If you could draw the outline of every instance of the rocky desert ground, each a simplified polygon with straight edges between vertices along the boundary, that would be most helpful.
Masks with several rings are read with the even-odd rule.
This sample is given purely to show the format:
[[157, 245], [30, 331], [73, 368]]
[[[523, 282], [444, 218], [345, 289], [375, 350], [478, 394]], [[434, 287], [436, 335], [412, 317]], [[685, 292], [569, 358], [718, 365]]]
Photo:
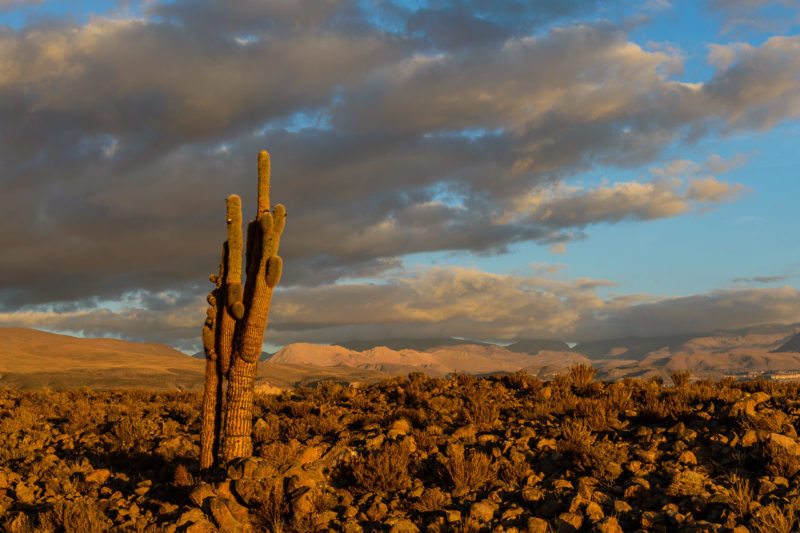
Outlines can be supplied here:
[[796, 429], [800, 420], [800, 387], [788, 382], [690, 379], [689, 372], [677, 372], [665, 383], [659, 378], [598, 382], [590, 366], [577, 364], [547, 382], [523, 372], [479, 378], [463, 374], [432, 378], [418, 372], [355, 388], [326, 380], [314, 388], [301, 387], [275, 395], [258, 394], [254, 414], [254, 456], [203, 476], [197, 470], [199, 393], [134, 390], [0, 390], [0, 529], [14, 533], [39, 531], [232, 532], [260, 531], [431, 532], [663, 531], [796, 532], [800, 505], [800, 442]]

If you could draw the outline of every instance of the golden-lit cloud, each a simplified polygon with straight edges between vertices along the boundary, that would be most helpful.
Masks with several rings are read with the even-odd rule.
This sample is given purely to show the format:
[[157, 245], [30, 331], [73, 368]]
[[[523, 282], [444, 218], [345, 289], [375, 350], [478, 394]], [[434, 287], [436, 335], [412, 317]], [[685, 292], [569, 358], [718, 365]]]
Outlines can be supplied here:
[[[721, 290], [684, 297], [666, 298], [643, 294], [618, 295], [601, 293], [615, 286], [613, 281], [590, 279], [570, 279], [489, 273], [473, 269], [438, 267], [409, 272], [398, 272], [376, 282], [337, 283], [312, 287], [281, 289], [274, 298], [266, 340], [274, 344], [297, 342], [341, 342], [355, 338], [372, 339], [404, 337], [453, 336], [481, 340], [506, 341], [523, 338], [547, 338], [573, 341], [615, 337], [666, 335], [692, 333], [767, 323], [790, 323], [800, 321], [800, 292], [790, 287]], [[111, 334], [123, 338], [167, 342], [190, 351], [198, 349], [198, 326], [202, 321], [205, 305], [201, 298], [167, 298], [162, 295], [156, 304], [135, 299], [116, 310], [103, 309], [41, 310], [0, 313], [0, 325], [44, 328], [95, 335]]]

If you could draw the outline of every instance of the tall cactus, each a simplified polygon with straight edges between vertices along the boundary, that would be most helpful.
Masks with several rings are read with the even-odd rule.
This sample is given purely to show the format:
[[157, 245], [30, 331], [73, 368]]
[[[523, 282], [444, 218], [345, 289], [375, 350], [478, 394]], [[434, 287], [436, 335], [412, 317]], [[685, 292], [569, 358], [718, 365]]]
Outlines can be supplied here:
[[227, 198], [227, 239], [222, 248], [222, 258], [218, 273], [209, 276], [215, 287], [208, 296], [209, 306], [202, 337], [206, 355], [206, 366], [202, 416], [201, 445], [201, 469], [206, 470], [218, 462], [225, 463], [235, 458], [252, 455], [251, 429], [253, 393], [257, 362], [261, 354], [273, 289], [281, 278], [282, 260], [277, 254], [286, 216], [286, 209], [280, 203], [270, 210], [270, 157], [265, 150], [258, 155], [258, 205], [256, 218], [248, 224], [245, 268], [246, 280], [242, 286], [242, 219], [240, 198], [235, 194]]

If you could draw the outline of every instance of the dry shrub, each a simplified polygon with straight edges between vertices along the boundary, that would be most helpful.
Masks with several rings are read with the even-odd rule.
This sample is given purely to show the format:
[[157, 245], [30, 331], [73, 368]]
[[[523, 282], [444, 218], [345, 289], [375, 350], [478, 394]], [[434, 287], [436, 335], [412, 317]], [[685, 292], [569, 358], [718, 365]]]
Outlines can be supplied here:
[[549, 387], [554, 398], [559, 398], [564, 396], [573, 395], [571, 388], [572, 382], [568, 374], [556, 374], [550, 382]]
[[426, 399], [425, 404], [426, 409], [431, 413], [435, 413], [440, 416], [454, 413], [460, 406], [460, 402], [453, 398], [445, 396], [434, 396]]
[[474, 425], [481, 431], [486, 431], [492, 429], [498, 421], [500, 413], [498, 404], [492, 397], [489, 390], [483, 386], [475, 386], [467, 389], [465, 393], [465, 405], [463, 413], [466, 420]]
[[468, 492], [478, 490], [488, 482], [496, 477], [497, 471], [496, 465], [488, 455], [477, 450], [471, 450], [465, 453], [463, 445], [451, 443], [448, 447], [446, 455], [446, 460], [441, 466], [442, 475], [453, 487], [456, 492]]
[[766, 409], [758, 412], [757, 417], [742, 415], [737, 418], [737, 423], [743, 430], [752, 429], [769, 431], [767, 432], [783, 433], [784, 426], [788, 421], [788, 417], [781, 411]]
[[511, 374], [504, 376], [504, 382], [509, 388], [517, 390], [533, 390], [541, 388], [542, 384], [541, 380], [530, 375], [524, 370], [519, 370]]
[[342, 401], [346, 398], [346, 391], [342, 384], [332, 380], [324, 380], [319, 382], [314, 390], [313, 399], [319, 403], [334, 403]]
[[132, 451], [137, 453], [148, 452], [152, 446], [151, 438], [161, 430], [155, 420], [138, 413], [132, 413], [130, 416], [124, 417], [112, 425], [111, 432], [116, 438], [113, 444], [114, 448], [118, 451]]
[[543, 419], [554, 414], [552, 406], [550, 402], [538, 401], [533, 403], [528, 403], [518, 410], [518, 416], [523, 419], [530, 420], [538, 420]]
[[350, 388], [348, 401], [350, 409], [355, 412], [362, 411], [360, 412], [368, 411], [371, 405], [371, 400], [360, 388]]
[[444, 509], [450, 502], [450, 496], [437, 487], [432, 487], [430, 488], [426, 488], [417, 501], [413, 504], [412, 509], [419, 512], [432, 512]]
[[606, 402], [612, 409], [618, 412], [623, 412], [632, 407], [632, 389], [625, 383], [618, 382], [610, 385], [606, 390]]
[[416, 382], [411, 382], [408, 388], [405, 392], [404, 402], [406, 406], [413, 408], [420, 408], [424, 405], [429, 393], [427, 391], [424, 387], [424, 383]]
[[557, 443], [557, 450], [562, 454], [571, 457], [578, 464], [586, 464], [586, 460], [589, 456], [591, 446], [595, 442], [596, 438], [583, 420], [577, 419], [569, 419], [562, 427], [561, 439]]
[[576, 392], [580, 393], [584, 393], [587, 389], [592, 381], [597, 371], [593, 366], [582, 363], [576, 363], [569, 368], [568, 373], [569, 382]]
[[477, 377], [467, 374], [455, 374], [452, 379], [460, 387], [468, 387], [473, 386], [477, 383], [478, 379]]
[[675, 388], [682, 388], [688, 385], [689, 381], [693, 374], [692, 370], [685, 370], [683, 371], [676, 371], [669, 375]]
[[188, 426], [192, 424], [198, 419], [199, 415], [198, 403], [197, 402], [178, 399], [172, 399], [167, 403], [166, 408], [169, 417], [170, 417], [183, 426]]
[[35, 525], [34, 520], [24, 513], [21, 512], [13, 516], [8, 516], [2, 523], [2, 531], [5, 531], [17, 533], [38, 533], [38, 529]]
[[773, 397], [783, 390], [780, 383], [761, 378], [750, 381], [743, 381], [736, 384], [740, 389], [750, 393], [760, 392], [764, 392]]
[[791, 533], [796, 531], [798, 508], [800, 504], [797, 500], [793, 500], [781, 506], [774, 503], [761, 507], [752, 521], [751, 524], [757, 533]]
[[108, 531], [111, 524], [107, 519], [104, 513], [99, 509], [94, 501], [87, 499], [79, 499], [74, 501], [62, 500], [55, 502], [52, 510], [43, 517], [40, 531], [62, 531], [66, 533], [102, 533]]
[[312, 415], [306, 418], [305, 421], [309, 426], [311, 432], [317, 435], [322, 436], [336, 435], [344, 429], [345, 425], [341, 420], [339, 415], [335, 413], [328, 412], [317, 415]]
[[[438, 436], [427, 429], [416, 429], [412, 431], [412, 436], [419, 449], [425, 452], [432, 452], [437, 445], [438, 441]], [[437, 426], [428, 426], [432, 428]]]
[[705, 486], [706, 476], [700, 472], [689, 470], [676, 473], [670, 483], [666, 490], [667, 495], [679, 497], [688, 497], [700, 495], [703, 491]]
[[728, 504], [735, 515], [740, 521], [744, 521], [744, 518], [749, 515], [754, 495], [753, 491], [750, 487], [747, 479], [740, 477], [733, 473], [730, 477], [731, 488], [725, 489], [728, 497]]
[[11, 434], [20, 432], [32, 428], [40, 417], [39, 411], [37, 407], [33, 405], [27, 405], [24, 402], [10, 412], [8, 416], [0, 419], [0, 434]]
[[283, 533], [285, 525], [284, 517], [289, 513], [289, 503], [285, 497], [282, 477], [279, 481], [275, 482], [269, 490], [265, 492], [263, 498], [257, 505], [255, 511], [255, 524], [259, 531], [268, 531], [272, 533]]
[[517, 455], [507, 459], [501, 459], [499, 466], [499, 476], [501, 480], [512, 486], [519, 486], [531, 472], [531, 470], [524, 456]]
[[297, 418], [290, 418], [281, 421], [281, 440], [285, 440], [296, 439], [302, 442], [308, 440], [314, 433], [315, 435], [314, 417], [308, 416], [309, 417]]
[[595, 399], [585, 399], [581, 398], [577, 404], [575, 410], [577, 415], [584, 419], [590, 430], [596, 432], [600, 432], [610, 430], [614, 425], [616, 420], [614, 415], [607, 410], [603, 401]]
[[288, 444], [280, 441], [275, 441], [261, 446], [259, 450], [259, 455], [263, 458], [272, 466], [279, 470], [292, 464], [298, 458], [300, 451], [300, 446]]
[[394, 410], [392, 418], [386, 421], [390, 424], [395, 420], [403, 418], [411, 422], [413, 427], [423, 428], [429, 425], [429, 417], [430, 413], [426, 410], [421, 408], [398, 408]]
[[307, 416], [311, 415], [315, 408], [315, 406], [313, 403], [304, 401], [293, 401], [286, 405], [285, 409], [290, 417], [295, 419], [299, 418], [303, 418]]
[[663, 394], [646, 393], [641, 410], [641, 413], [645, 418], [658, 421], [667, 418], [677, 419], [689, 413], [691, 409], [683, 395], [667, 389]]
[[476, 519], [470, 517], [466, 517], [452, 525], [452, 529], [453, 533], [478, 533], [482, 531], [482, 527], [480, 522]]
[[627, 447], [618, 445], [620, 444], [605, 439], [593, 445], [590, 449], [587, 459], [587, 467], [594, 477], [609, 482], [616, 480], [622, 472], [621, 464], [625, 463], [628, 457]]
[[280, 437], [281, 429], [280, 418], [276, 415], [272, 413], [268, 413], [264, 417], [257, 420], [253, 426], [253, 443], [258, 444], [269, 442], [276, 440]]
[[411, 453], [409, 447], [403, 443], [387, 443], [377, 451], [355, 458], [350, 464], [350, 473], [359, 489], [365, 492], [376, 492], [384, 495], [401, 489], [408, 488], [411, 484], [411, 479], [409, 473], [410, 457]]
[[707, 402], [713, 400], [718, 399], [723, 389], [710, 379], [699, 379], [690, 385], [692, 386], [687, 389], [690, 394], [691, 401], [698, 402]]

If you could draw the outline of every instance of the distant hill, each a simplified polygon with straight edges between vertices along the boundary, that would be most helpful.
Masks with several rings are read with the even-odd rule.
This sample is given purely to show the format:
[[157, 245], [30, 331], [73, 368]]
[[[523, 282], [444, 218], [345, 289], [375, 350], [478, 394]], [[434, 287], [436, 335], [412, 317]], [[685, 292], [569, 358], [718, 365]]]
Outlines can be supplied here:
[[[329, 379], [344, 383], [376, 381], [418, 370], [433, 376], [455, 372], [479, 375], [520, 370], [545, 378], [564, 371], [576, 363], [593, 364], [598, 370], [597, 378], [610, 380], [658, 374], [665, 378], [677, 370], [692, 370], [697, 377], [717, 378], [727, 375], [750, 376], [779, 371], [800, 371], [800, 324], [759, 326], [694, 334], [653, 337], [629, 337], [580, 343], [571, 349], [561, 341], [524, 338], [505, 347], [444, 337], [417, 339], [394, 338], [369, 341], [353, 341], [339, 345], [289, 344], [274, 354], [264, 353], [258, 369], [257, 390], [270, 391]], [[0, 387], [35, 388], [75, 388], [83, 385], [94, 388], [136, 387], [158, 389], [201, 389], [205, 365], [203, 353], [188, 356], [162, 344], [129, 342], [113, 339], [86, 339], [28, 329], [0, 327]]]
[[696, 337], [696, 335], [678, 335], [676, 336], [640, 337], [617, 338], [581, 343], [573, 346], [572, 350], [582, 354], [590, 359], [599, 359], [618, 358], [641, 360], [651, 352], [665, 348], [670, 349], [677, 348]]
[[385, 347], [394, 350], [402, 350], [407, 349], [420, 351], [424, 351], [443, 346], [474, 345], [490, 345], [487, 343], [458, 339], [450, 337], [430, 337], [426, 338], [391, 338], [368, 340], [353, 340], [337, 343], [336, 345], [352, 350], [359, 351], [363, 351], [379, 347]]
[[152, 387], [162, 389], [178, 389], [195, 388], [202, 380], [204, 364], [166, 345], [154, 343], [138, 343], [106, 338], [81, 338], [29, 329], [0, 327], [0, 385], [23, 388], [64, 388], [86, 386], [97, 388], [124, 387]]
[[[202, 390], [205, 369], [204, 354], [200, 354], [202, 359], [187, 355], [163, 344], [151, 343], [140, 343], [104, 338], [83, 338], [51, 333], [32, 329], [0, 327], [0, 388], [36, 389], [47, 388], [57, 389], [76, 388], [84, 386], [96, 389], [125, 388], [141, 388], [163, 390]], [[273, 390], [326, 379], [344, 382], [374, 382], [394, 375], [377, 370], [346, 368], [326, 368], [310, 365], [287, 365], [263, 363], [258, 366], [257, 390]]]
[[473, 374], [481, 374], [501, 372], [513, 372], [523, 368], [537, 368], [546, 364], [557, 367], [563, 370], [577, 360], [588, 362], [582, 355], [565, 352], [542, 352], [536, 355], [513, 352], [504, 347], [488, 344], [460, 344], [434, 347], [423, 351], [408, 349], [396, 350], [383, 346], [360, 351], [336, 345], [318, 345], [303, 343], [286, 345], [270, 359], [270, 363], [293, 364], [312, 364], [325, 367], [348, 367], [364, 369], [372, 369], [397, 374], [403, 374], [413, 371], [422, 371], [429, 375], [443, 375], [455, 372]]
[[[272, 357], [273, 353], [263, 351], [260, 357], [259, 356], [259, 361], [267, 361]], [[191, 354], [191, 357], [204, 360], [206, 357], [204, 349], [203, 351], [196, 352], [193, 354]]]
[[800, 333], [790, 338], [788, 341], [772, 352], [795, 352], [800, 353]]

